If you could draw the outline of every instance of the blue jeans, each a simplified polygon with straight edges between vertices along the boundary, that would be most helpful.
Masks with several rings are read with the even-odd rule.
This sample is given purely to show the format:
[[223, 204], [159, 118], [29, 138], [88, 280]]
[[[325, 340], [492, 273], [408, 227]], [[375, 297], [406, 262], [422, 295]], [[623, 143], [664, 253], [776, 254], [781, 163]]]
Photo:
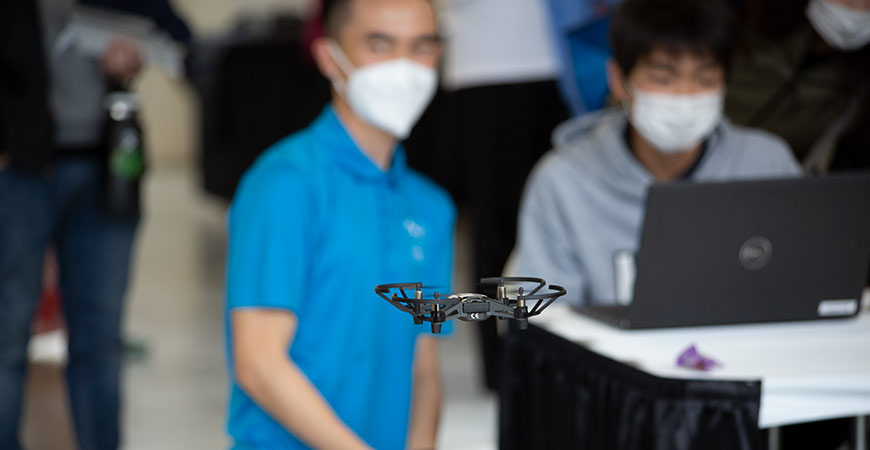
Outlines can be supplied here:
[[50, 176], [28, 175], [12, 169], [0, 169], [0, 449], [19, 449], [18, 432], [27, 361], [26, 349], [41, 290], [41, 277], [45, 248], [53, 242], [57, 250], [62, 301], [69, 337], [69, 361], [65, 371], [78, 445], [81, 450], [116, 449], [119, 445], [120, 377], [122, 352], [121, 320], [132, 246], [138, 221], [134, 219], [121, 220], [105, 217], [100, 210], [99, 165], [97, 159], [82, 158], [61, 159]]

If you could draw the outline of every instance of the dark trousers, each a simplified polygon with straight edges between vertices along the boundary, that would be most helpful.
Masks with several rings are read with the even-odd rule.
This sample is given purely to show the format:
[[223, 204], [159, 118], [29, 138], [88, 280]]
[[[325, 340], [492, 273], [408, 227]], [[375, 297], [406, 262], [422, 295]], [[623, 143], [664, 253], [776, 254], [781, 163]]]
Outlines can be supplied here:
[[[471, 187], [470, 197], [474, 228], [474, 278], [501, 275], [504, 266], [515, 244], [518, 209], [526, 178], [536, 162], [545, 152], [552, 148], [551, 137], [554, 128], [569, 116], [553, 81], [475, 87], [456, 92], [461, 127], [460, 132], [463, 147], [470, 160], [472, 171], [466, 178]], [[497, 334], [495, 318], [480, 325], [480, 337], [483, 351], [486, 386], [494, 390], [498, 384], [497, 372], [500, 365], [501, 343]], [[534, 276], [538, 274], [520, 274], [526, 276]]]
[[122, 349], [121, 320], [132, 246], [137, 224], [137, 219], [109, 219], [100, 212], [99, 165], [98, 159], [82, 157], [59, 160], [50, 176], [31, 175], [12, 169], [0, 169], [0, 449], [19, 449], [18, 432], [27, 364], [27, 346], [40, 295], [43, 258], [46, 247], [52, 243], [56, 246], [60, 271], [60, 287], [69, 340], [69, 359], [66, 371], [66, 378], [78, 446], [82, 450], [118, 448], [119, 443], [120, 380]]

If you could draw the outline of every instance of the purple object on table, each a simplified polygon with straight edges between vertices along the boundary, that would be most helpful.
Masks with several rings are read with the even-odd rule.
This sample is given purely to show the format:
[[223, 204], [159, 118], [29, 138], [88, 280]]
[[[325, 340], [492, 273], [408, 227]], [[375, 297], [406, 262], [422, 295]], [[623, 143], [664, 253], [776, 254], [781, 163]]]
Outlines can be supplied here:
[[692, 344], [678, 356], [677, 365], [682, 367], [704, 371], [709, 371], [716, 367], [721, 366], [721, 364], [714, 359], [703, 356], [697, 351], [696, 346]]

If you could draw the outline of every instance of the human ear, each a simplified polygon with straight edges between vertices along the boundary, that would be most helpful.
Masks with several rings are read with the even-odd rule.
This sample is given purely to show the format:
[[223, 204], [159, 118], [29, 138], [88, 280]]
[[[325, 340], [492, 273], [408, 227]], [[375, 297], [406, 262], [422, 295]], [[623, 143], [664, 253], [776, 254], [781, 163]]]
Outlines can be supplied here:
[[621, 103], [629, 100], [630, 98], [627, 87], [627, 80], [621, 69], [615, 61], [612, 58], [607, 61], [606, 68], [608, 84], [610, 91], [614, 98]]
[[330, 50], [329, 46], [334, 45], [330, 39], [325, 37], [319, 37], [312, 42], [311, 47], [311, 52], [315, 62], [319, 70], [323, 76], [332, 81], [343, 79], [342, 72]]

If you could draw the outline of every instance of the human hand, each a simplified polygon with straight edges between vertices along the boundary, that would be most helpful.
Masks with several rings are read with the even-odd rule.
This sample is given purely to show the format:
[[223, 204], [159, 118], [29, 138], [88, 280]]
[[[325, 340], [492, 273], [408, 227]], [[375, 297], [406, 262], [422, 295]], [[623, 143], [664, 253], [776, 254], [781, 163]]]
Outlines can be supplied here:
[[4, 154], [0, 154], [0, 171], [4, 170], [8, 165], [9, 163], [9, 159], [8, 155]]
[[128, 39], [122, 38], [114, 38], [109, 44], [104, 51], [101, 60], [101, 65], [103, 73], [112, 80], [123, 83], [127, 83], [142, 70], [143, 63], [140, 51], [137, 45]]

